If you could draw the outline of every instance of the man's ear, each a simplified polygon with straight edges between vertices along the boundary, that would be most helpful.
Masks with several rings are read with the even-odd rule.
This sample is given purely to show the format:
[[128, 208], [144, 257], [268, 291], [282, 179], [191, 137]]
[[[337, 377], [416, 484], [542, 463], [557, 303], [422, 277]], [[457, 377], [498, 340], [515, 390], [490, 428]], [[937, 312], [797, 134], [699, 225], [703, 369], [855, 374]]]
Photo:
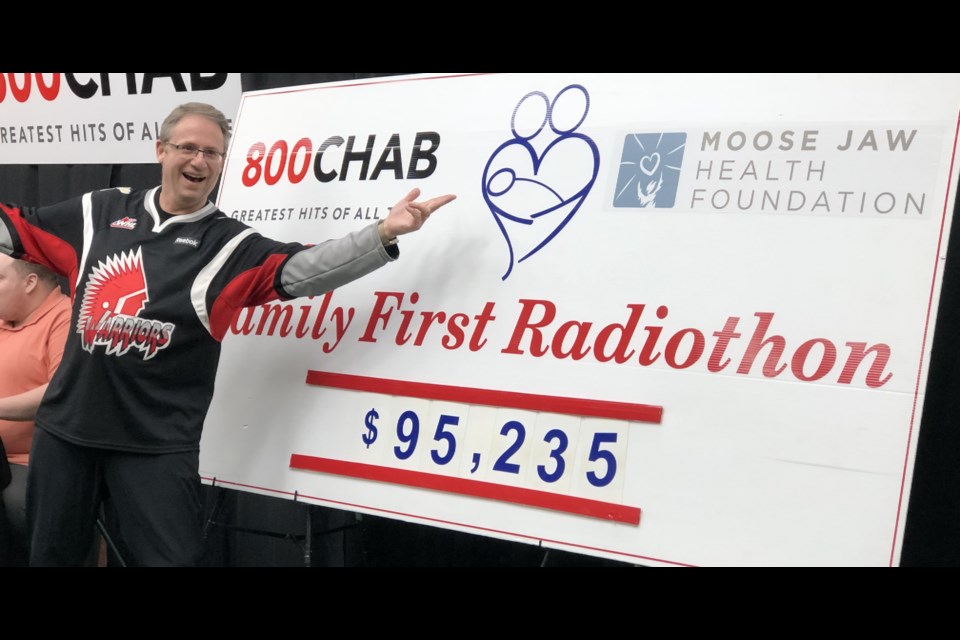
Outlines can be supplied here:
[[38, 275], [34, 273], [29, 273], [24, 279], [24, 289], [26, 294], [30, 294], [37, 288], [39, 279]]

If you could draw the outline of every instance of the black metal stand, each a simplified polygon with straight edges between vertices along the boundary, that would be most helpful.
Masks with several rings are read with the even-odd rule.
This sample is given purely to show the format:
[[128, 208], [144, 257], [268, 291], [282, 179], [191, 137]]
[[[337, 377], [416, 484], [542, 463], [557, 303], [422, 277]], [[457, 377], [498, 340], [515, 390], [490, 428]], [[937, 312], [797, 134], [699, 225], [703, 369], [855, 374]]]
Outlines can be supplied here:
[[107, 530], [103, 522], [102, 518], [97, 518], [96, 525], [102, 537], [113, 554], [122, 568], [127, 566], [121, 554]]
[[540, 567], [546, 567], [548, 563], [550, 550], [548, 549], [544, 549], [543, 556], [540, 565]]
[[[203, 526], [202, 539], [205, 547], [208, 543], [208, 539], [214, 528], [219, 527], [228, 531], [250, 534], [287, 540], [294, 544], [301, 550], [303, 557], [303, 566], [311, 568], [313, 560], [313, 540], [317, 537], [331, 534], [350, 529], [355, 528], [356, 524], [337, 527], [314, 532], [312, 524], [312, 505], [300, 502], [305, 508], [304, 530], [303, 534], [281, 532], [245, 527], [224, 522], [218, 520], [226, 494], [227, 489], [217, 486], [215, 478], [210, 485], [215, 491], [214, 503], [210, 513]], [[294, 492], [294, 502], [299, 502], [298, 492]]]

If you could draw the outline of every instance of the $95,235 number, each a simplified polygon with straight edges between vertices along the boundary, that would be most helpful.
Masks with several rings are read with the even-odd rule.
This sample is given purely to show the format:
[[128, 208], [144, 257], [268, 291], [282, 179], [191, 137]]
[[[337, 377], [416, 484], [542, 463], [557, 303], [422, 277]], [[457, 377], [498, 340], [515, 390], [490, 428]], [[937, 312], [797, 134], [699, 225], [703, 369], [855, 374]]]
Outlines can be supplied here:
[[381, 465], [537, 489], [551, 492], [618, 501], [622, 492], [629, 422], [619, 420], [593, 418], [482, 406], [452, 406], [448, 403], [407, 398], [394, 398], [370, 408], [357, 421], [358, 429], [353, 438], [358, 462]]

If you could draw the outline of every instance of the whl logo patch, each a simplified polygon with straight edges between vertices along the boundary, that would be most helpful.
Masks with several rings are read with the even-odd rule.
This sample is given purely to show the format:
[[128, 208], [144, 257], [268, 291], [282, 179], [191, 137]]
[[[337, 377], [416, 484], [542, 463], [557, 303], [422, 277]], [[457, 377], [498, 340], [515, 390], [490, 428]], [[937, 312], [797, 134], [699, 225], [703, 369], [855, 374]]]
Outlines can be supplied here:
[[120, 228], [128, 230], [132, 230], [136, 228], [137, 220], [129, 217], [125, 217], [121, 219], [113, 222], [109, 225], [114, 228]]
[[85, 285], [77, 328], [83, 349], [93, 354], [95, 346], [105, 346], [105, 354], [120, 356], [135, 348], [141, 352], [144, 360], [152, 359], [159, 350], [166, 348], [169, 344], [175, 327], [172, 323], [166, 323], [139, 317], [149, 297], [140, 247], [135, 252], [131, 251], [110, 257], [93, 268]]

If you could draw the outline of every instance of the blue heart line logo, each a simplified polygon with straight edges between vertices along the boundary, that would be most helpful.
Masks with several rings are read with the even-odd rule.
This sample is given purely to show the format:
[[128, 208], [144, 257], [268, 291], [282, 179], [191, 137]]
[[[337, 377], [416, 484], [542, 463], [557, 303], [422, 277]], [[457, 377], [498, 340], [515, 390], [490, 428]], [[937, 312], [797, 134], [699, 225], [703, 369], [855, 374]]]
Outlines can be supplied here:
[[590, 100], [588, 91], [582, 85], [572, 84], [559, 91], [552, 101], [542, 91], [531, 91], [516, 104], [511, 120], [512, 138], [499, 146], [491, 155], [484, 169], [481, 187], [484, 198], [506, 242], [509, 255], [509, 265], [501, 280], [506, 280], [517, 264], [531, 257], [544, 247], [562, 230], [578, 211], [594, 185], [599, 169], [599, 150], [591, 138], [577, 131], [589, 112]]

